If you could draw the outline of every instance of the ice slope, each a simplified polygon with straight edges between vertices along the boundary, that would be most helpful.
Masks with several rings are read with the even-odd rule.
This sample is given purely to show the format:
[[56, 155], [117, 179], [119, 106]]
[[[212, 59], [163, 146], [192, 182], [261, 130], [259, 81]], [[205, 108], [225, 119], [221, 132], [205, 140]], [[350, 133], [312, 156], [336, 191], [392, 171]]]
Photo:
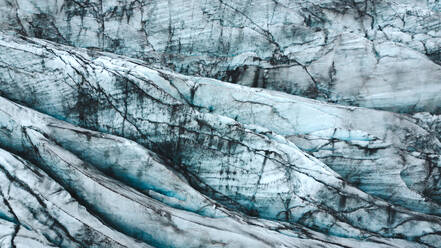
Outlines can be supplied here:
[[[279, 223], [248, 217], [236, 212], [227, 210], [220, 205], [207, 203], [207, 207], [223, 215], [213, 217], [210, 211], [182, 211], [189, 206], [186, 201], [168, 203], [160, 198], [164, 203], [153, 199], [162, 192], [152, 194], [154, 190], [141, 193], [127, 178], [132, 175], [131, 180], [149, 182], [153, 176], [158, 180], [177, 180], [173, 182], [165, 182], [161, 187], [176, 186], [169, 191], [175, 196], [184, 195], [193, 199], [194, 203], [210, 200], [194, 192], [184, 181], [180, 180], [163, 164], [143, 164], [138, 171], [153, 172], [150, 176], [139, 174], [133, 176], [129, 170], [122, 175], [110, 173], [127, 164], [134, 158], [129, 155], [146, 149], [137, 146], [134, 142], [121, 138], [80, 128], [21, 106], [0, 97], [2, 131], [0, 137], [0, 145], [35, 162], [30, 163], [14, 154], [0, 149], [0, 175], [3, 179], [0, 188], [3, 202], [0, 206], [1, 220], [0, 230], [5, 233], [3, 247], [147, 247], [149, 243], [155, 247], [198, 247], [202, 246], [245, 247], [252, 245], [259, 247], [423, 247], [436, 241], [436, 234], [429, 232], [419, 237], [417, 243], [398, 239], [383, 238], [373, 233], [363, 240], [334, 237], [315, 232], [297, 224]], [[439, 220], [415, 213], [407, 213], [413, 216], [409, 221], [427, 227], [426, 231], [434, 227]], [[119, 147], [119, 151], [102, 156], [102, 151], [115, 151], [115, 147]], [[78, 153], [76, 145], [91, 151]], [[80, 159], [75, 153], [83, 156], [86, 160]], [[426, 218], [430, 223], [426, 223], [420, 218]], [[82, 140], [84, 134], [87, 141]], [[103, 168], [106, 163], [109, 167]]]
[[[128, 67], [118, 66], [118, 62], [126, 61], [111, 55], [105, 56], [38, 40], [3, 36], [0, 57], [5, 66], [1, 68], [1, 93], [9, 98], [30, 105], [43, 112], [88, 128], [120, 135], [137, 141], [170, 160], [175, 169], [186, 175], [191, 184], [198, 190], [233, 209], [264, 218], [300, 223], [316, 230], [334, 235], [358, 238], [376, 236], [404, 238], [431, 245], [436, 244], [437, 232], [441, 224], [439, 217], [418, 213], [418, 206], [409, 205], [413, 212], [373, 197], [350, 185], [326, 165], [300, 150], [292, 143], [275, 133], [267, 132], [258, 126], [247, 126], [221, 115], [207, 112], [215, 110], [205, 110], [190, 102], [168, 76], [179, 78], [179, 75], [167, 74], [143, 67], [134, 72]], [[39, 131], [25, 130], [29, 138], [24, 141], [34, 144], [40, 154], [45, 151], [41, 147], [53, 147]], [[22, 132], [28, 118], [13, 118], [16, 114], [10, 114], [0, 118], [11, 127], [12, 132]], [[18, 114], [20, 108], [3, 101], [4, 112], [12, 111]], [[42, 156], [42, 164], [62, 164], [61, 160]], [[12, 138], [18, 135], [6, 135], [3, 144], [14, 150]], [[126, 226], [124, 217], [108, 220], [119, 226]], [[355, 109], [322, 104], [332, 109], [341, 109], [345, 113]], [[82, 160], [73, 155], [65, 155], [80, 165]], [[59, 181], [70, 181], [63, 177], [70, 174], [58, 172]], [[345, 139], [345, 131], [334, 134], [336, 138]], [[47, 152], [64, 152], [55, 146]], [[12, 57], [24, 58], [19, 65]], [[422, 135], [429, 136], [425, 130], [416, 130]], [[322, 137], [330, 136], [330, 132], [321, 132]], [[382, 114], [387, 112], [365, 110], [373, 113]], [[135, 226], [135, 232], [142, 230], [142, 226]], [[433, 146], [440, 142], [432, 137]], [[87, 197], [84, 190], [78, 198]], [[363, 133], [355, 132], [355, 136], [363, 137]], [[138, 66], [127, 60], [127, 65]], [[101, 212], [105, 216], [109, 216], [109, 212]], [[265, 97], [273, 99], [268, 92]], [[178, 246], [183, 243], [169, 243]], [[131, 234], [142, 239], [148, 239]]]
[[441, 98], [438, 93], [441, 89], [441, 33], [441, 3], [435, 0], [420, 1], [416, 0], [397, 1], [387, 0], [328, 0], [324, 1], [308, 0], [284, 1], [276, 0], [220, 0], [210, 1], [192, 0], [166, 1], [112, 0], [108, 1], [94, 0], [48, 0], [44, 1], [28, 0], [2, 0], [0, 22], [2, 29], [74, 46], [112, 52], [141, 59], [153, 64], [166, 67], [184, 74], [209, 77], [249, 86], [272, 89], [337, 103], [411, 113], [422, 111], [440, 113]]

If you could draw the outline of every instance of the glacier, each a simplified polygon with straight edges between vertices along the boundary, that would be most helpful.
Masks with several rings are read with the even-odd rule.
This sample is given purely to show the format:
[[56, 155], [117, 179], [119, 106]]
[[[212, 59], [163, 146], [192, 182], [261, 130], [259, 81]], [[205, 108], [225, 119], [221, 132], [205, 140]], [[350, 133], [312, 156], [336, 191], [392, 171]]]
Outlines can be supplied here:
[[0, 0], [0, 247], [441, 247], [441, 55], [441, 3], [435, 0], [419, 1], [295, 0], [140, 1], [64, 0]]
[[374, 108], [410, 113], [426, 111], [440, 113], [439, 83], [441, 58], [440, 47], [441, 4], [436, 0], [406, 0], [402, 1], [384, 0], [327, 0], [323, 1], [305, 0], [255, 0], [251, 1], [229, 0], [202, 1], [198, 0], [154, 1], [124, 0], [62, 0], [21, 0], [17, 1], [1, 0], [0, 5], [2, 12], [1, 25], [7, 30], [68, 45], [106, 51], [141, 59], [155, 65], [164, 66], [188, 75], [208, 77], [254, 87], [267, 88], [341, 104]]

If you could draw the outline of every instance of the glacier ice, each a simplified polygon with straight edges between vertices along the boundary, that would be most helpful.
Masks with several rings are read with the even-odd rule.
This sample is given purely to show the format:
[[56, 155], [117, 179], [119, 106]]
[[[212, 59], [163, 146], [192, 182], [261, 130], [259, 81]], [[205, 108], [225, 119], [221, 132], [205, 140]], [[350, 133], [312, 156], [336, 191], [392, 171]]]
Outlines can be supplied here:
[[0, 0], [0, 247], [440, 247], [441, 241], [441, 142], [441, 107], [440, 1], [276, 0], [157, 1], [45, 0]]
[[202, 1], [198, 0], [156, 1], [152, 2], [135, 0], [112, 1], [92, 0], [82, 1], [64, 0], [23, 0], [17, 1], [1, 0], [0, 7], [3, 11], [0, 21], [5, 30], [79, 47], [98, 49], [141, 59], [159, 66], [164, 66], [188, 75], [209, 77], [253, 87], [267, 88], [337, 103], [414, 113], [423, 111], [440, 112], [441, 97], [437, 94], [440, 90], [441, 65], [441, 20], [441, 2], [433, 0], [422, 1], [334, 0], [319, 1], [305, 0], [257, 0], [251, 1], [229, 0]]

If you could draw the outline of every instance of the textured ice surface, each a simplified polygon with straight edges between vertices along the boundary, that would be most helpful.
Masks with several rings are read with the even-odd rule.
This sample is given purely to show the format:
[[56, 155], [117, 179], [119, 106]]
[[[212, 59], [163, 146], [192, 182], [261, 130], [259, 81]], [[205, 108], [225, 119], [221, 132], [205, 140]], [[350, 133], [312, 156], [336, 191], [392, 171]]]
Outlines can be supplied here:
[[441, 128], [440, 5], [439, 1], [415, 1], [277, 0], [156, 1], [46, 0], [0, 0], [0, 247], [17, 247], [441, 247], [441, 185], [440, 178]]
[[[17, 247], [25, 247], [30, 244], [17, 242], [21, 229], [36, 230], [44, 235], [37, 240], [44, 245], [75, 247], [87, 246], [118, 247], [147, 247], [146, 245], [130, 239], [116, 231], [124, 233], [154, 246], [195, 247], [221, 243], [226, 247], [234, 247], [254, 245], [260, 247], [315, 247], [323, 244], [329, 247], [344, 245], [348, 247], [387, 247], [392, 244], [406, 246], [417, 245], [401, 240], [382, 238], [373, 233], [363, 242], [335, 237], [327, 237], [295, 224], [277, 223], [247, 217], [225, 209], [219, 204], [210, 204], [210, 200], [194, 191], [183, 181], [179, 179], [164, 165], [157, 163], [149, 166], [162, 167], [164, 180], [174, 177], [175, 182], [164, 182], [164, 186], [176, 184], [174, 195], [185, 195], [192, 198], [194, 203], [206, 201], [207, 207], [221, 214], [211, 218], [205, 216], [213, 215], [211, 211], [188, 212], [172, 208], [154, 200], [153, 190], [142, 194], [125, 185], [124, 181], [130, 185], [126, 178], [122, 177], [122, 181], [116, 181], [122, 175], [111, 174], [112, 168], [102, 168], [102, 164], [112, 164], [117, 167], [127, 162], [124, 156], [118, 156], [121, 161], [115, 162], [112, 154], [97, 160], [95, 156], [80, 153], [87, 161], [82, 160], [73, 154], [79, 150], [73, 146], [77, 141], [72, 141], [72, 134], [81, 140], [81, 135], [88, 135], [88, 140], [80, 143], [100, 156], [98, 151], [123, 144], [135, 144], [124, 139], [83, 129], [41, 114], [1, 98], [1, 124], [4, 128], [0, 138], [1, 146], [33, 160], [32, 164], [4, 150], [0, 150], [0, 176], [4, 177], [2, 188], [6, 191], [2, 194], [6, 209], [0, 211], [9, 224], [5, 223], [4, 228], [8, 226], [11, 239], [6, 245], [13, 244]], [[390, 211], [397, 211], [397, 215], [418, 223], [428, 230], [436, 227], [440, 220], [387, 205]], [[114, 155], [132, 153], [133, 146], [125, 145]], [[100, 226], [89, 213], [93, 214], [106, 224], [112, 226], [114, 230], [110, 230], [105, 226]], [[188, 203], [180, 202], [171, 204], [164, 200], [165, 204], [176, 205], [182, 209], [188, 208]], [[375, 204], [384, 204], [371, 198], [367, 198]], [[363, 193], [353, 190], [361, 198], [365, 198]], [[106, 175], [96, 169], [98, 168], [111, 175]], [[152, 171], [146, 164], [145, 172]], [[328, 221], [315, 218], [319, 223]], [[37, 214], [42, 216], [38, 220], [34, 219]], [[81, 199], [81, 206], [74, 199]], [[377, 212], [370, 206], [370, 211]], [[38, 221], [44, 216], [45, 221]], [[40, 168], [46, 171], [50, 176], [43, 172]], [[35, 214], [29, 216], [29, 211]], [[105, 139], [106, 143], [100, 142]]]
[[138, 58], [185, 74], [209, 77], [249, 86], [273, 89], [333, 102], [405, 112], [430, 111], [440, 112], [441, 97], [438, 93], [441, 89], [441, 3], [436, 0], [419, 1], [337, 0], [316, 1], [312, 0], [256, 0], [252, 1], [232, 0], [203, 1], [199, 0], [149, 1], [127, 0], [119, 1], [83, 0], [79, 1], [67, 0], [22, 0], [18, 1], [2, 0], [0, 6], [2, 12], [0, 23], [4, 29], [65, 44], [102, 50]]
[[[374, 176], [378, 180], [388, 185], [365, 191], [382, 196], [393, 196], [390, 203], [371, 196], [349, 184], [329, 167], [300, 149], [277, 132], [287, 136], [303, 137], [307, 134], [318, 139], [345, 141], [354, 146], [369, 149], [385, 149], [392, 146], [406, 156], [414, 152], [434, 153], [439, 145], [439, 141], [406, 117], [386, 112], [357, 108], [334, 106], [280, 93], [231, 85], [209, 79], [191, 78], [165, 71], [157, 71], [111, 55], [89, 54], [84, 51], [36, 40], [3, 36], [0, 51], [0, 59], [6, 66], [0, 69], [3, 83], [0, 88], [4, 95], [49, 114], [87, 128], [116, 134], [135, 140], [167, 159], [163, 160], [134, 142], [74, 127], [2, 99], [0, 121], [5, 128], [0, 137], [0, 143], [5, 147], [37, 163], [94, 213], [119, 231], [153, 245], [194, 246], [208, 242], [257, 242], [241, 235], [210, 236], [210, 228], [203, 232], [209, 236], [203, 237], [185, 232], [185, 240], [172, 239], [180, 233], [175, 230], [152, 230], [153, 226], [163, 223], [166, 227], [175, 221], [152, 216], [152, 209], [160, 209], [169, 213], [189, 215], [197, 220], [201, 216], [218, 217], [211, 221], [225, 224], [229, 212], [187, 185], [187, 180], [197, 189], [231, 209], [262, 218], [302, 224], [310, 228], [334, 235], [355, 238], [364, 238], [372, 236], [406, 238], [429, 244], [433, 241], [418, 241], [430, 233], [436, 238], [441, 222], [439, 217], [422, 213], [437, 214], [437, 182], [434, 172], [423, 165], [415, 162], [412, 169], [428, 176], [423, 179], [416, 177], [403, 177], [403, 184], [386, 183], [394, 175], [399, 183], [402, 172], [392, 167], [384, 170], [389, 176]], [[284, 107], [287, 102], [298, 111], [284, 117], [288, 123], [303, 118], [329, 118], [319, 127], [295, 124], [305, 128], [287, 133], [274, 127], [274, 132], [263, 117], [271, 114], [263, 112], [261, 122], [254, 122], [247, 114], [246, 101], [257, 105], [255, 111], [272, 105]], [[406, 138], [410, 134], [421, 138], [426, 136], [432, 147], [421, 147]], [[236, 117], [240, 122], [228, 118], [229, 114], [221, 111], [221, 105], [233, 112], [243, 109], [244, 116]], [[371, 113], [376, 129], [357, 118], [358, 111], [362, 116]], [[367, 173], [364, 185], [367, 189], [374, 184], [368, 180], [371, 173], [365, 168], [362, 174]], [[17, 56], [26, 57], [26, 67], [12, 58]], [[211, 105], [207, 107], [197, 101], [205, 96]], [[268, 235], [279, 245], [281, 234]], [[202, 226], [179, 223], [188, 227], [204, 230]], [[124, 211], [118, 202], [124, 202], [131, 211]], [[187, 177], [183, 180], [168, 164]], [[391, 144], [378, 144], [379, 136]], [[302, 139], [314, 145], [315, 138]], [[145, 194], [137, 193], [115, 179]], [[383, 133], [394, 132], [389, 140]], [[393, 188], [395, 194], [381, 193]], [[146, 164], [139, 160], [136, 156], [145, 157]], [[409, 145], [415, 145], [414, 150], [406, 150]], [[423, 195], [428, 190], [432, 190], [433, 195]], [[342, 171], [351, 170], [350, 163]], [[399, 122], [395, 128], [389, 125]]]

